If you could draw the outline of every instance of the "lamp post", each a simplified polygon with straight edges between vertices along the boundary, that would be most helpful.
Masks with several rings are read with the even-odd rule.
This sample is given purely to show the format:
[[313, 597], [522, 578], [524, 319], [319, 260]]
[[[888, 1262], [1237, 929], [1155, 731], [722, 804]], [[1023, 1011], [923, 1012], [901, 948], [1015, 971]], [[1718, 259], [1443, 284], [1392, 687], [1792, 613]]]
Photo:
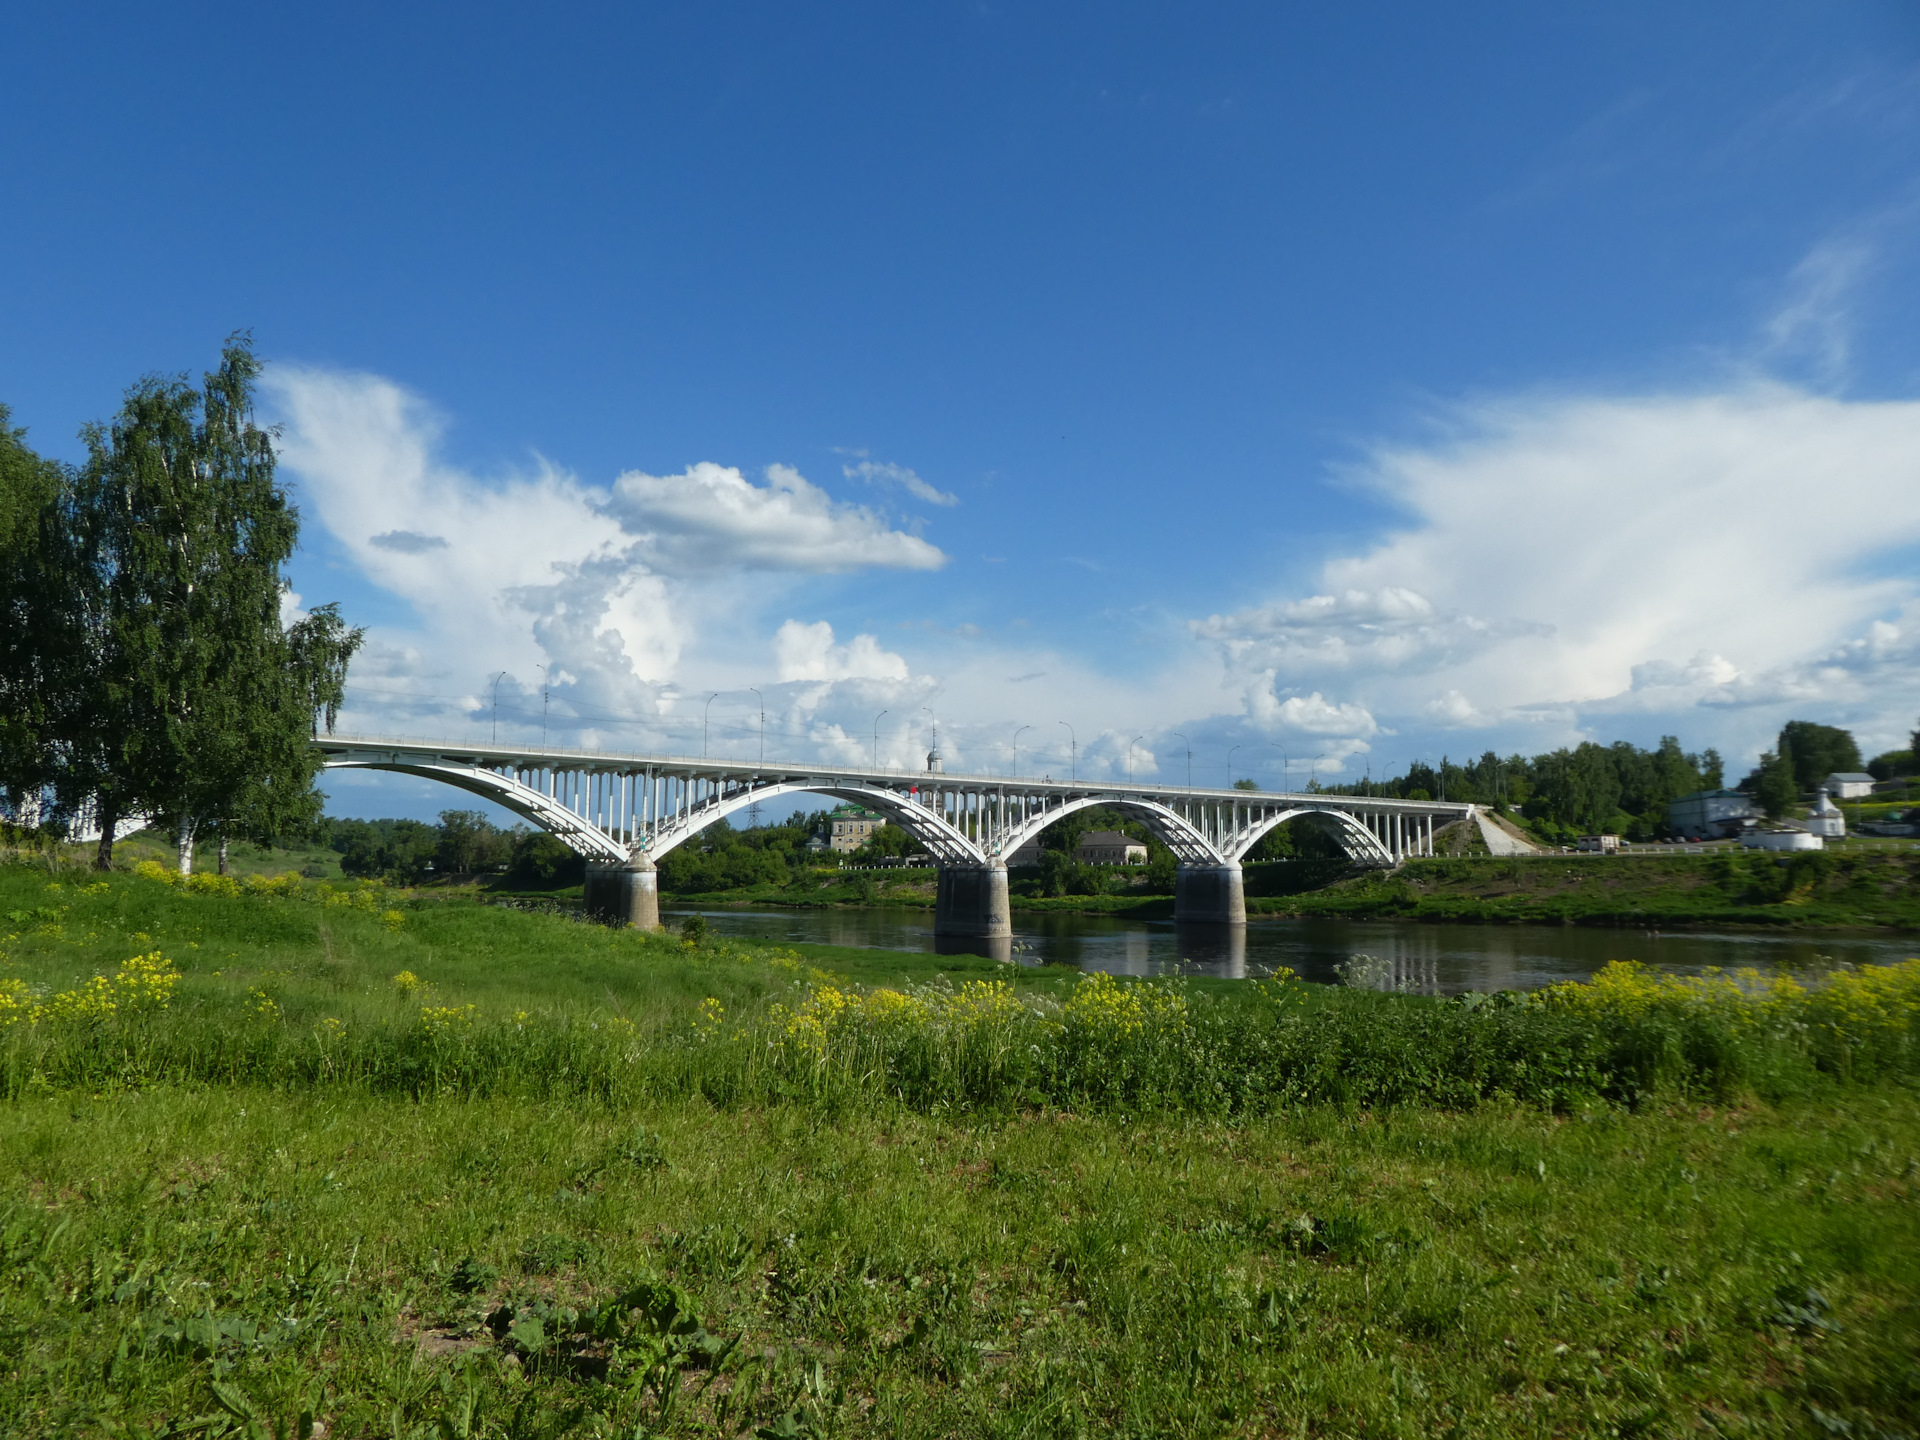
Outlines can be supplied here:
[[497, 744], [498, 684], [507, 672], [503, 670], [496, 675], [491, 682], [492, 694], [492, 742]]
[[1023, 725], [1016, 729], [1012, 744], [1012, 778], [1018, 779], [1017, 762], [1018, 740], [1020, 734], [1033, 726]]
[[1288, 786], [1290, 763], [1284, 748], [1276, 742], [1266, 742], [1270, 748], [1281, 749], [1283, 764], [1282, 793], [1289, 793]]
[[548, 703], [550, 696], [550, 664], [541, 664], [537, 668], [541, 669], [543, 676], [542, 742], [543, 751], [547, 746], [548, 714]]
[[873, 765], [875, 770], [879, 769], [877, 761], [877, 734], [879, 721], [890, 711], [884, 710], [875, 717], [873, 732]]
[[1227, 779], [1228, 783], [1227, 788], [1231, 789], [1233, 785], [1232, 774], [1232, 757], [1238, 748], [1244, 748], [1240, 745], [1236, 745], [1230, 748], [1227, 758]]
[[1191, 793], [1192, 787], [1191, 764], [1192, 757], [1188, 737], [1180, 732], [1167, 732], [1177, 738], [1182, 739], [1187, 761], [1187, 788]]
[[930, 753], [938, 753], [937, 726], [937, 719], [929, 706], [922, 706], [923, 712], [929, 715], [932, 728]]
[[706, 759], [708, 755], [708, 720], [710, 716], [710, 705], [720, 692], [714, 692], [707, 698], [703, 712], [703, 742], [702, 755]]
[[764, 726], [765, 722], [764, 697], [756, 687], [747, 687], [755, 694], [759, 704], [759, 763], [764, 766]]
[[1069, 722], [1056, 722], [1061, 724], [1070, 731], [1070, 780], [1077, 783], [1077, 735]]
[[1130, 741], [1128, 753], [1128, 779], [1130, 787], [1133, 779], [1133, 753], [1139, 739], [1144, 738], [1143, 734]]

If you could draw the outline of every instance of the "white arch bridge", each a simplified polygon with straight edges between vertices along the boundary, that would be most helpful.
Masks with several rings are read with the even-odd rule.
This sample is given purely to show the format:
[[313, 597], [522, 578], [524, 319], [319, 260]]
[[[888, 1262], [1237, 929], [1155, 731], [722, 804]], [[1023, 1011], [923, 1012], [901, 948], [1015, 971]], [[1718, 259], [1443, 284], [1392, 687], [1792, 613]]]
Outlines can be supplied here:
[[649, 929], [659, 925], [655, 861], [710, 825], [748, 807], [803, 793], [831, 796], [876, 810], [913, 835], [939, 869], [935, 934], [993, 939], [1011, 935], [1005, 861], [1049, 825], [1080, 809], [1097, 806], [1120, 810], [1146, 825], [1177, 857], [1176, 919], [1234, 924], [1246, 922], [1241, 861], [1272, 828], [1303, 815], [1324, 826], [1357, 864], [1389, 866], [1409, 856], [1432, 853], [1434, 831], [1476, 813], [1472, 804], [1310, 793], [1277, 793], [897, 770], [499, 746], [423, 740], [329, 735], [313, 740], [327, 768], [378, 769], [437, 780], [494, 802], [554, 835], [589, 861], [588, 907]]

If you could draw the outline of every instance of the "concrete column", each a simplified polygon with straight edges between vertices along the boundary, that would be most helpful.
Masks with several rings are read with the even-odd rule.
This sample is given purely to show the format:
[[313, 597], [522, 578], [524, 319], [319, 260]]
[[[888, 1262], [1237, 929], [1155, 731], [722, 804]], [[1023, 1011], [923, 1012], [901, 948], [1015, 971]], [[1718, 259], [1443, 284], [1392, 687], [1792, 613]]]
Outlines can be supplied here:
[[1009, 938], [1011, 934], [1007, 873], [1004, 863], [998, 861], [986, 866], [942, 866], [938, 872], [935, 918], [935, 936], [986, 938]]
[[1242, 868], [1237, 862], [1223, 865], [1182, 864], [1176, 873], [1175, 922], [1199, 922], [1236, 925], [1244, 925], [1246, 921]]
[[656, 866], [649, 856], [643, 853], [625, 863], [589, 862], [583, 891], [583, 910], [592, 918], [617, 926], [629, 926], [644, 930], [658, 930], [660, 925]]
[[622, 883], [623, 919], [634, 928], [647, 931], [658, 931], [661, 927], [659, 905], [657, 868], [650, 855], [642, 851], [630, 860], [619, 872]]

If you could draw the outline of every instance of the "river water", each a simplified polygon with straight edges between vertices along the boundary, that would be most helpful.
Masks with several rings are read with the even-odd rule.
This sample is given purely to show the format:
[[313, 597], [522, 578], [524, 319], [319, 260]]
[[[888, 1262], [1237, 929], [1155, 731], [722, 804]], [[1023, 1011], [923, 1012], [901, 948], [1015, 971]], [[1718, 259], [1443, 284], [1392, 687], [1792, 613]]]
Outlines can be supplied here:
[[[1133, 976], [1182, 974], [1258, 979], [1283, 966], [1312, 981], [1340, 982], [1342, 964], [1363, 955], [1374, 959], [1365, 972], [1375, 986], [1432, 994], [1536, 988], [1556, 981], [1585, 978], [1610, 960], [1637, 960], [1673, 973], [1698, 973], [1709, 968], [1816, 971], [1835, 965], [1891, 963], [1920, 953], [1920, 939], [1649, 931], [1555, 926], [1434, 924], [1328, 920], [1254, 920], [1241, 927], [1197, 926], [1071, 914], [1015, 912], [1013, 942], [966, 942], [934, 937], [930, 911], [876, 908], [825, 910], [701, 910], [712, 930], [721, 934], [766, 941], [924, 952], [995, 954], [1024, 963], [1053, 964]], [[666, 918], [671, 925], [692, 911], [670, 907]]]

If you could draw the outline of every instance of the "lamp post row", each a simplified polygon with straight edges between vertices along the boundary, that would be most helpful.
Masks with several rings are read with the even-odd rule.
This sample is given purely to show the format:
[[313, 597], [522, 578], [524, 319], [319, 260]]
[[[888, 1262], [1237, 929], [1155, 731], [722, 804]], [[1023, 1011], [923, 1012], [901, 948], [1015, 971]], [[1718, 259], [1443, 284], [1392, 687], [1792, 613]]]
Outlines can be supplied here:
[[[765, 697], [757, 687], [745, 687], [758, 701], [758, 740], [759, 764], [765, 761]], [[504, 670], [491, 677], [491, 733], [494, 744], [498, 742], [498, 690], [500, 682], [510, 673]], [[704, 702], [702, 724], [702, 758], [709, 758], [710, 714], [712, 702], [726, 692], [711, 692]], [[1070, 778], [1077, 782], [1077, 732], [1069, 722], [1059, 721], [1070, 735]], [[1187, 737], [1182, 732], [1167, 732], [1171, 737], [1182, 739], [1187, 763], [1187, 790], [1192, 790], [1192, 751]], [[1013, 778], [1018, 778], [1018, 744], [1020, 735], [1033, 727], [1028, 723], [1016, 728], [1011, 745]], [[1282, 793], [1286, 793], [1291, 762], [1285, 749], [1274, 742], [1266, 742], [1271, 748], [1280, 749], [1282, 758]], [[1133, 782], [1134, 750], [1144, 737], [1143, 733], [1129, 741], [1127, 769], [1129, 785]], [[873, 731], [873, 766], [878, 769], [878, 724], [891, 710], [883, 710], [875, 717]], [[548, 702], [551, 687], [543, 683], [542, 746], [546, 743]], [[1232, 788], [1232, 757], [1244, 744], [1237, 744], [1229, 748], [1226, 761], [1228, 788]], [[933, 718], [934, 744], [937, 750], [937, 718]], [[931, 708], [922, 706], [922, 710], [932, 718]], [[543, 681], [550, 667], [542, 665]], [[1321, 755], [1316, 760], [1316, 766], [1327, 757]]]

